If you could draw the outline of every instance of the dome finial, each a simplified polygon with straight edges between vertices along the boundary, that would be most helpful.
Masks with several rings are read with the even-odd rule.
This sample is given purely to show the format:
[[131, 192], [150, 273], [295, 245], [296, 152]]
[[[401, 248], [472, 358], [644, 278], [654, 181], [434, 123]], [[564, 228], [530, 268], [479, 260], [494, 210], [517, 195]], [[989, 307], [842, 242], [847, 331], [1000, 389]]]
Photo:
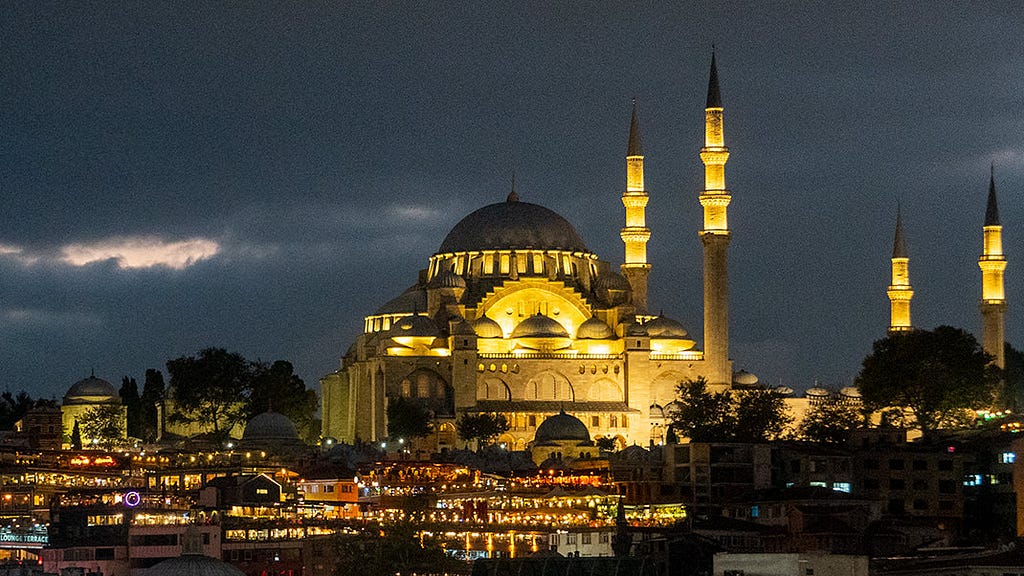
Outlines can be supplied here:
[[511, 190], [507, 198], [507, 202], [511, 203], [515, 202], [519, 202], [519, 197], [515, 189], [515, 172], [513, 171], [511, 179]]

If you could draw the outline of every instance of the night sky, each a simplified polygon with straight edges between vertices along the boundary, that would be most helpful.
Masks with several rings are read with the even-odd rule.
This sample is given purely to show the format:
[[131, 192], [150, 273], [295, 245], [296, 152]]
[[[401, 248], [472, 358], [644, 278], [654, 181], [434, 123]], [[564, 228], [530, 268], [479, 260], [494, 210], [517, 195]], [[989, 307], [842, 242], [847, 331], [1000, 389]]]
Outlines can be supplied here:
[[712, 43], [716, 46], [730, 158], [726, 168], [730, 205], [731, 353], [736, 366], [792, 388], [849, 386], [873, 340], [884, 336], [889, 317], [886, 290], [897, 205], [901, 203], [909, 253], [914, 325], [929, 328], [943, 323], [979, 331], [981, 229], [991, 163], [994, 167], [1007, 255], [1008, 340], [1024, 344], [1024, 9], [1019, 2], [754, 2], [378, 2], [100, 2], [5, 2], [0, 15], [0, 388], [56, 398], [91, 371], [115, 383], [207, 346], [224, 347], [256, 360], [289, 359], [310, 386], [332, 369], [362, 326], [362, 317], [412, 284], [449, 229], [466, 213], [507, 197], [513, 172], [521, 199], [550, 207], [574, 224], [592, 251], [617, 265], [622, 262], [624, 163], [631, 98], [637, 97], [646, 162], [652, 309], [681, 321], [702, 346], [700, 206], [703, 111]]

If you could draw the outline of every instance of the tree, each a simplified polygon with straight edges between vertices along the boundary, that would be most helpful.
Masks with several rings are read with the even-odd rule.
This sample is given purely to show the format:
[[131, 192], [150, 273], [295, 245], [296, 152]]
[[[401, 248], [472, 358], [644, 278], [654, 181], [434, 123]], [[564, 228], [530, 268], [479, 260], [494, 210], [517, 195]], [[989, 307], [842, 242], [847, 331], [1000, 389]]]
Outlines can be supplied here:
[[675, 410], [671, 414], [671, 425], [679, 434], [697, 442], [723, 441], [731, 438], [735, 428], [735, 416], [731, 397], [728, 392], [711, 392], [707, 390], [707, 381], [703, 376], [698, 378], [684, 381], [677, 386], [678, 399]]
[[137, 383], [134, 378], [123, 376], [122, 385], [118, 392], [127, 410], [127, 436], [135, 438], [141, 438], [141, 400]]
[[392, 439], [425, 437], [432, 432], [431, 415], [427, 409], [414, 401], [398, 397], [389, 399], [386, 413], [388, 421], [387, 425], [389, 435]]
[[319, 401], [316, 391], [307, 389], [303, 380], [295, 374], [291, 363], [283, 360], [279, 360], [269, 364], [258, 362], [253, 365], [253, 378], [247, 408], [247, 416], [250, 418], [271, 409], [288, 417], [295, 425], [300, 434], [307, 442], [315, 443], [319, 436], [319, 421], [316, 417]]
[[251, 390], [254, 375], [252, 364], [240, 355], [220, 348], [205, 348], [196, 357], [184, 356], [167, 362], [167, 369], [170, 376], [169, 390], [174, 402], [174, 413], [170, 416], [181, 423], [197, 423], [211, 431], [217, 439], [226, 439], [233, 427], [246, 421], [245, 403]]
[[1019, 413], [1024, 406], [1024, 353], [1016, 349], [1009, 343], [1005, 343], [1004, 354], [1005, 366], [1003, 372], [1003, 385], [1000, 391], [1000, 406], [1013, 411], [1013, 413]]
[[797, 435], [800, 439], [827, 444], [843, 444], [849, 440], [851, 432], [864, 425], [864, 419], [857, 407], [850, 403], [836, 400], [829, 400], [811, 409], [811, 410], [799, 425]]
[[160, 425], [158, 418], [157, 404], [163, 400], [166, 388], [162, 372], [156, 369], [146, 369], [144, 383], [140, 401], [140, 437], [149, 442], [155, 441]]
[[81, 450], [83, 446], [82, 445], [82, 439], [80, 425], [78, 419], [75, 419], [72, 431], [70, 440], [71, 448], [74, 450]]
[[9, 430], [14, 428], [15, 423], [21, 420], [34, 403], [31, 397], [24, 391], [19, 392], [16, 396], [9, 391], [5, 391], [0, 396], [0, 430]]
[[756, 388], [735, 391], [731, 393], [734, 400], [735, 421], [733, 437], [735, 441], [744, 442], [761, 442], [778, 439], [792, 422], [792, 417], [788, 414], [783, 397], [773, 390], [766, 388]]
[[614, 438], [610, 437], [602, 437], [595, 440], [595, 444], [601, 451], [608, 452], [614, 451], [616, 443]]
[[459, 436], [463, 441], [471, 441], [476, 440], [481, 444], [486, 444], [509, 429], [509, 424], [505, 417], [497, 414], [482, 413], [477, 415], [469, 414], [463, 415], [456, 423]]
[[947, 326], [940, 326], [933, 330], [913, 330], [906, 332], [895, 332], [874, 343], [872, 353], [864, 359], [861, 371], [855, 382], [868, 409], [879, 410], [889, 407], [903, 407], [914, 416], [914, 424], [926, 432], [940, 427], [961, 425], [966, 411], [990, 407], [995, 399], [996, 386], [999, 379], [999, 370], [991, 364], [992, 356], [986, 353], [974, 337], [963, 330]]
[[106, 404], [94, 407], [85, 412], [75, 423], [80, 426], [80, 436], [84, 436], [91, 444], [96, 444], [109, 449], [122, 440], [125, 431], [124, 422], [124, 416], [121, 406], [113, 404]]
[[783, 397], [768, 388], [714, 392], [707, 391], [707, 381], [702, 377], [681, 382], [677, 388], [678, 398], [671, 416], [671, 427], [680, 435], [688, 437], [695, 442], [762, 442], [779, 437], [792, 419], [787, 415]]

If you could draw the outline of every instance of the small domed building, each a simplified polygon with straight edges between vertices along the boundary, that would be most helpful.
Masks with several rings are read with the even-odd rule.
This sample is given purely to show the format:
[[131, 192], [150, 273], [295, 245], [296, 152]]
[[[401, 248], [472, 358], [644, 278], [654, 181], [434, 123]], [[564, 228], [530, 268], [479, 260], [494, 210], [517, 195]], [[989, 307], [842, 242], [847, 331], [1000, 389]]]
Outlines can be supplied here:
[[590, 458], [598, 456], [598, 449], [591, 440], [589, 432], [586, 426], [580, 419], [561, 410], [558, 414], [546, 418], [537, 429], [530, 451], [531, 457], [535, 464], [539, 465], [548, 460], [560, 461]]
[[[117, 389], [109, 382], [96, 376], [92, 372], [89, 377], [80, 380], [73, 384], [64, 395], [60, 408], [64, 441], [65, 446], [70, 446], [70, 441], [76, 421], [80, 421], [88, 414], [98, 409], [107, 408], [120, 415], [121, 438], [127, 438], [127, 407], [123, 405], [122, 400]], [[94, 444], [93, 440], [101, 439], [88, 438], [85, 431], [80, 427], [83, 447], [88, 447]]]

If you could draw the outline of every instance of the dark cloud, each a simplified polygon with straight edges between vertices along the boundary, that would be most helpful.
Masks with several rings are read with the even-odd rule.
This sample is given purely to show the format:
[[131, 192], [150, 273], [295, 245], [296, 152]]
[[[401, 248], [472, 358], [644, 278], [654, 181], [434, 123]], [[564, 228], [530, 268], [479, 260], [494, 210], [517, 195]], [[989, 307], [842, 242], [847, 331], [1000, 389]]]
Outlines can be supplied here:
[[[6, 387], [56, 395], [91, 369], [113, 380], [213, 344], [254, 357], [291, 359], [308, 382], [331, 370], [368, 313], [410, 284], [452, 224], [479, 206], [505, 198], [514, 171], [520, 196], [558, 211], [575, 224], [590, 247], [612, 262], [621, 261], [621, 193], [630, 97], [639, 98], [650, 199], [652, 305], [679, 319], [701, 339], [700, 213], [702, 112], [710, 45], [717, 43], [731, 159], [729, 163], [733, 354], [738, 366], [793, 387], [847, 383], [889, 320], [885, 292], [896, 202], [902, 203], [911, 260], [914, 324], [978, 327], [980, 227], [990, 162], [995, 162], [1008, 257], [1009, 339], [1020, 344], [1024, 331], [1014, 303], [1024, 301], [1013, 255], [1023, 255], [1018, 196], [1024, 181], [1024, 17], [1012, 1], [979, 4], [870, 2], [854, 4], [751, 2], [560, 4], [537, 2], [476, 5], [421, 3], [68, 4], [37, 2], [6, 6], [0, 22], [0, 74], [0, 215], [0, 374]], [[197, 238], [217, 243], [218, 253], [185, 268], [126, 268], [115, 259], [75, 267], [59, 260], [67, 245], [105, 246], [124, 238], [175, 243]]]

